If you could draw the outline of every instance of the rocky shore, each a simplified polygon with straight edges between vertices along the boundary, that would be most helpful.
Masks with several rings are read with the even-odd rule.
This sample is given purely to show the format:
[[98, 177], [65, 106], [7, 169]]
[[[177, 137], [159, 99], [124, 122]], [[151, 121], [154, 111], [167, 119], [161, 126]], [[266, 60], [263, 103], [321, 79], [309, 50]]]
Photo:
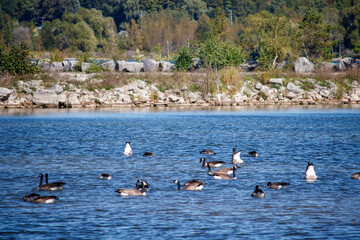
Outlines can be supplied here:
[[[94, 79], [94, 74], [90, 74], [69, 72], [60, 73], [62, 79], [68, 79], [56, 82], [50, 86], [41, 80], [18, 81], [15, 87], [11, 88], [0, 87], [0, 108], [75, 108], [98, 107], [143, 106], [169, 106], [194, 105], [225, 106], [271, 104], [287, 105], [292, 104], [305, 105], [328, 104], [360, 104], [360, 84], [356, 81], [349, 81], [344, 85], [340, 85], [333, 81], [318, 81], [312, 78], [300, 79], [271, 78], [265, 85], [253, 80], [244, 81], [239, 88], [229, 94], [230, 91], [208, 94], [198, 91], [190, 91], [188, 86], [183, 86], [179, 88], [168, 90], [164, 90], [160, 88], [155, 83], [150, 84], [142, 80], [137, 79], [135, 74], [133, 80], [129, 83], [120, 87], [89, 90], [73, 82], [101, 81], [101, 75]], [[220, 89], [228, 89], [232, 86], [224, 86]]]

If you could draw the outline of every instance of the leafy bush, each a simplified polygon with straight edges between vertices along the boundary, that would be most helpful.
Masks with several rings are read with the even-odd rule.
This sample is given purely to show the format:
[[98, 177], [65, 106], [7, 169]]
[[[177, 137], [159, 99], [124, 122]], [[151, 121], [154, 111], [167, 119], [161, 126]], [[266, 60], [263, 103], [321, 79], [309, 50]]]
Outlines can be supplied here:
[[26, 44], [23, 41], [23, 43], [16, 45], [12, 46], [11, 50], [10, 50], [9, 54], [6, 54], [2, 49], [0, 45], [0, 73], [7, 73], [13, 75], [35, 74], [39, 72], [40, 70], [38, 66], [37, 62], [34, 62], [29, 59], [29, 55], [30, 51]]
[[90, 66], [86, 71], [86, 73], [90, 74], [91, 73], [100, 73], [102, 70], [100, 65], [94, 62], [90, 65]]
[[301, 84], [301, 88], [305, 91], [310, 91], [311, 89], [315, 89], [315, 86], [313, 82], [306, 80], [300, 80]]
[[65, 50], [56, 49], [55, 51], [54, 49], [54, 51], [50, 53], [50, 61], [53, 62], [61, 62], [65, 60], [66, 56]]
[[245, 59], [242, 53], [241, 49], [234, 44], [229, 41], [221, 41], [217, 39], [210, 39], [203, 43], [199, 52], [200, 60], [204, 63], [205, 67], [215, 69], [221, 69], [228, 66], [235, 66], [241, 64]]
[[184, 46], [184, 47], [180, 49], [175, 59], [175, 65], [177, 70], [180, 71], [186, 71], [188, 68], [192, 63], [192, 55], [189, 48], [186, 46]]

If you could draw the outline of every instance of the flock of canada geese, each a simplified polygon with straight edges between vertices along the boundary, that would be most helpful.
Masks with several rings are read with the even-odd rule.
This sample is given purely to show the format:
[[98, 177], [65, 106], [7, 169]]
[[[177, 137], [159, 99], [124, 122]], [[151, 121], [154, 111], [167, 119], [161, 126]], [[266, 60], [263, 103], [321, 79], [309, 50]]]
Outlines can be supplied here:
[[[232, 161], [233, 167], [220, 168], [225, 162], [221, 161], [209, 161], [208, 163], [204, 157], [200, 157], [200, 163], [202, 163], [202, 167], [208, 167], [208, 174], [215, 179], [236, 179], [236, 170], [240, 164], [245, 162], [241, 158], [241, 150], [236, 152], [236, 148], [233, 148]], [[149, 189], [150, 185], [145, 181], [138, 179], [134, 188], [129, 189], [121, 188], [115, 191], [122, 196], [146, 196], [146, 193]], [[38, 176], [40, 179], [38, 190], [43, 191], [59, 191], [63, 190], [65, 183], [63, 182], [57, 182], [49, 183], [48, 180], [49, 176], [46, 172], [44, 176], [41, 172]], [[55, 196], [41, 196], [36, 193], [32, 193], [23, 197], [23, 200], [27, 202], [38, 203], [55, 203], [58, 198]], [[185, 182], [184, 185], [183, 190], [192, 191], [198, 191], [202, 190], [205, 182], [194, 179]], [[309, 181], [313, 181], [317, 179], [313, 163], [308, 162], [304, 178]], [[285, 188], [291, 183], [283, 182], [268, 182], [266, 188], [279, 189]], [[265, 198], [265, 193], [256, 185], [255, 189], [251, 195], [252, 197], [259, 198]], [[131, 156], [133, 153], [130, 142], [126, 142], [125, 151], [122, 153], [126, 156]], [[111, 180], [112, 176], [107, 173], [102, 173], [99, 177], [99, 179], [107, 180]], [[203, 150], [199, 153], [212, 155], [217, 154], [211, 150]], [[260, 155], [255, 151], [250, 151], [247, 156], [253, 157], [257, 157]], [[360, 172], [352, 174], [351, 178], [360, 180]], [[181, 191], [181, 184], [177, 179], [172, 182], [177, 185], [177, 189]], [[153, 152], [145, 152], [142, 156], [154, 156]], [[212, 168], [218, 168], [212, 172]], [[43, 183], [45, 175], [45, 185]]]

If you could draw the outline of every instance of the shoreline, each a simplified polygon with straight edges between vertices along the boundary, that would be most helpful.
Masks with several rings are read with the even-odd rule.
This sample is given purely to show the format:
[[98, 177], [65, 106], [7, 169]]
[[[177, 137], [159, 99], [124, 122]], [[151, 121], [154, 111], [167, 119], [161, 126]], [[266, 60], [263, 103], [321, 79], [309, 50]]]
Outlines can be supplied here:
[[[318, 80], [308, 77], [304, 78], [270, 78], [266, 85], [252, 78], [243, 78], [239, 86], [227, 85], [214, 81], [210, 83], [200, 75], [185, 75], [185, 77], [192, 77], [191, 81], [183, 82], [180, 75], [145, 75], [141, 76], [135, 75], [118, 75], [71, 73], [58, 73], [54, 75], [44, 75], [34, 76], [44, 80], [19, 80], [9, 88], [0, 86], [0, 109], [23, 108], [106, 108], [137, 107], [185, 107], [198, 106], [202, 107], [223, 106], [231, 106], [302, 105], [360, 105], [360, 84], [355, 80], [344, 80], [339, 83], [336, 79]], [[111, 80], [111, 87], [104, 84]], [[167, 83], [167, 89], [163, 87]], [[206, 91], [203, 89], [211, 89]]]

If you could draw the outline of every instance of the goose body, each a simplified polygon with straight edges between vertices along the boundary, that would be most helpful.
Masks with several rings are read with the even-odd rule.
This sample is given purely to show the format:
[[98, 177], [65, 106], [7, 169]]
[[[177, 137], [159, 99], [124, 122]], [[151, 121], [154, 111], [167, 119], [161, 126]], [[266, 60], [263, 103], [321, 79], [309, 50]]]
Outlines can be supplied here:
[[[199, 191], [203, 189], [204, 185], [203, 186], [203, 181], [198, 182], [197, 180], [196, 182], [192, 180], [191, 181], [187, 181], [188, 184], [183, 188], [183, 190], [190, 191]], [[177, 179], [172, 182], [175, 183], [178, 185], [178, 190], [180, 190], [181, 186], [179, 181]]]
[[237, 167], [235, 164], [233, 167], [230, 167], [218, 169], [215, 170], [214, 173], [226, 174], [230, 175], [233, 174], [233, 173]]
[[204, 154], [215, 155], [216, 154], [213, 150], [209, 150], [205, 149], [201, 151], [200, 150], [200, 154]]
[[142, 191], [135, 189], [125, 189], [121, 188], [115, 191], [115, 192], [119, 193], [122, 196], [146, 196], [146, 193], [144, 189], [140, 190]]
[[213, 176], [214, 179], [227, 179], [232, 180], [230, 179], [235, 179], [237, 178], [235, 173], [236, 171], [236, 167], [234, 166], [232, 170], [233, 177], [232, 177], [226, 173], [219, 172], [213, 171], [215, 172], [211, 172], [211, 169], [209, 165], [208, 167], [208, 174], [212, 176]]
[[200, 182], [198, 180], [194, 179], [190, 180], [189, 180], [184, 183], [185, 186], [192, 184], [190, 183]]
[[27, 202], [38, 203], [55, 203], [58, 198], [55, 196], [39, 196], [41, 195], [34, 193], [32, 193], [23, 197], [23, 200]]
[[317, 178], [317, 176], [314, 169], [313, 163], [308, 162], [307, 169], [306, 167], [305, 179], [308, 180], [316, 180]]
[[203, 162], [202, 167], [210, 166], [211, 167], [219, 167], [221, 166], [226, 162], [222, 161], [214, 161], [206, 162], [205, 158], [203, 157], [200, 158], [200, 164], [202, 161], [202, 164]]
[[146, 191], [148, 190], [149, 186], [149, 184], [145, 181], [141, 181], [143, 180], [138, 179], [134, 188], [133, 189], [129, 189], [119, 188], [118, 190], [114, 191], [118, 193], [122, 196], [146, 196]]
[[[64, 182], [58, 182], [42, 184], [43, 182], [43, 174], [41, 173], [37, 176], [41, 179], [40, 180], [38, 188], [39, 190], [54, 191], [59, 191], [63, 190], [63, 188], [65, 184]], [[48, 180], [48, 176], [49, 175], [45, 174], [46, 179], [46, 183]]]
[[131, 156], [133, 153], [132, 148], [130, 144], [130, 142], [126, 142], [126, 144], [123, 154], [126, 156]]
[[350, 177], [353, 179], [360, 180], [360, 172], [356, 173], [355, 173]]
[[105, 180], [111, 180], [112, 178], [112, 176], [110, 174], [106, 173], [102, 173], [99, 177], [100, 179]]
[[260, 155], [255, 151], [250, 151], [249, 153], [248, 151], [248, 156], [254, 157], [258, 157]]
[[241, 159], [241, 152], [242, 152], [241, 150], [237, 151], [236, 152], [236, 148], [233, 148], [232, 159], [232, 163], [233, 165], [237, 165], [243, 163], [245, 162]]
[[151, 152], [146, 152], [142, 155], [147, 157], [149, 156], [152, 157], [155, 155]]
[[258, 186], [257, 184], [254, 191], [251, 195], [253, 197], [260, 198], [264, 198], [265, 196], [265, 194]]
[[273, 182], [275, 183], [268, 182], [266, 188], [270, 188], [269, 187], [273, 189], [279, 189], [286, 188], [289, 184], [290, 186], [290, 183], [282, 182]]

